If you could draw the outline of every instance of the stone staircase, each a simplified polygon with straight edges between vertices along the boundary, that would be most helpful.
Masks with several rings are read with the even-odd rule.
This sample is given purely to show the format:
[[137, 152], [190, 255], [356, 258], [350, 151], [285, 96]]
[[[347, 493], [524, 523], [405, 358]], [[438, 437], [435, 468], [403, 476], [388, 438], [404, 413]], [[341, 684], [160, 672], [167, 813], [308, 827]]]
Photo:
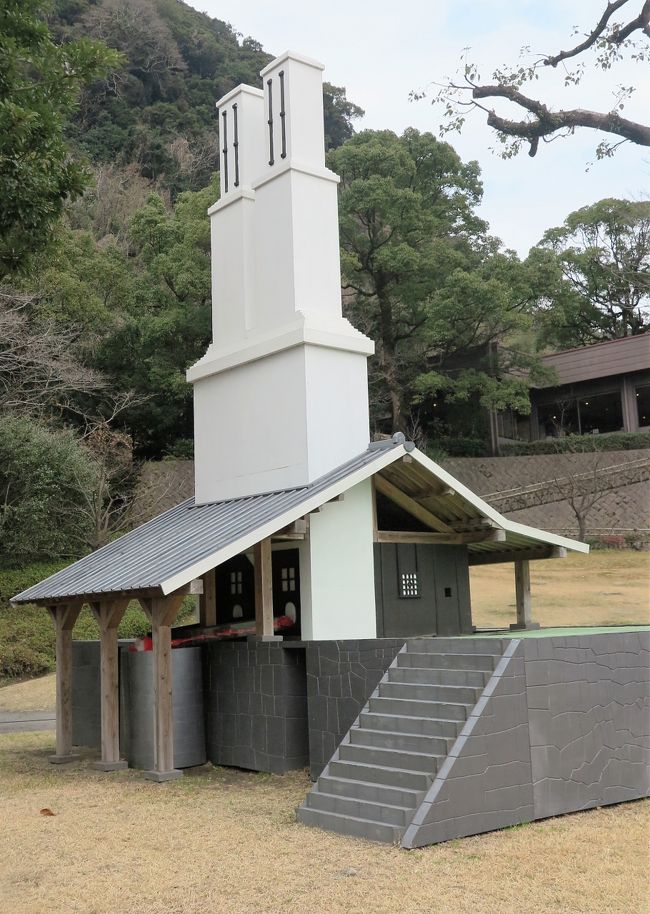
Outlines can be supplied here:
[[409, 640], [399, 652], [297, 813], [299, 822], [344, 834], [397, 844], [427, 792], [472, 709], [480, 697], [502, 653], [499, 639], [459, 638], [425, 638]]

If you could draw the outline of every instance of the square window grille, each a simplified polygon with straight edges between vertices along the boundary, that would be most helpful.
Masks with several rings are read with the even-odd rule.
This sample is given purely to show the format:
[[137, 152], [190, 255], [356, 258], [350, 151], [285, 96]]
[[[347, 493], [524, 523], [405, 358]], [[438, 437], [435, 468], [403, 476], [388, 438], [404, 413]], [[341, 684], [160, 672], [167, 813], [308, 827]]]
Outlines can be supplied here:
[[404, 599], [417, 598], [419, 597], [418, 577], [417, 572], [412, 572], [410, 573], [402, 573], [400, 576], [400, 598]]

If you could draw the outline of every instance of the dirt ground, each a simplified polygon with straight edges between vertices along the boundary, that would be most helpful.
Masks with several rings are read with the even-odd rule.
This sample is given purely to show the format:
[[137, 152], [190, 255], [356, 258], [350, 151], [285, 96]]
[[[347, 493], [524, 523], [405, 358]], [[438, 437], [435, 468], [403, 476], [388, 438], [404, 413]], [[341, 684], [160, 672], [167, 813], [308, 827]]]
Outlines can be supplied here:
[[0, 735], [0, 894], [3, 910], [11, 914], [199, 914], [439, 914], [641, 914], [649, 914], [647, 870], [650, 802], [644, 801], [582, 813], [409, 852], [311, 829], [296, 823], [293, 812], [309, 788], [305, 773], [295, 773], [282, 777], [206, 768], [179, 781], [157, 786], [130, 771], [105, 775], [90, 769], [88, 759], [58, 770], [49, 765], [46, 756], [54, 750], [52, 733]]
[[[531, 589], [533, 616], [543, 627], [588, 625], [592, 626], [650, 622], [650, 553], [624, 550], [601, 550], [587, 554], [570, 554], [564, 559], [531, 561]], [[475, 625], [485, 627], [504, 627], [516, 619], [513, 564], [474, 566], [470, 571], [473, 618]]]

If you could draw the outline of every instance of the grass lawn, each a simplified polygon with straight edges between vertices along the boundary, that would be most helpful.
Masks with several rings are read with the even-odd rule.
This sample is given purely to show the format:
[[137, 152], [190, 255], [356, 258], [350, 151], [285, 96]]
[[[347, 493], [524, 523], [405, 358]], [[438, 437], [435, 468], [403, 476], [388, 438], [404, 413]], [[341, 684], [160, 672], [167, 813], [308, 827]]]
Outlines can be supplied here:
[[[650, 552], [603, 550], [586, 555], [570, 554], [564, 559], [531, 561], [531, 586], [533, 618], [544, 627], [563, 626], [592, 626], [650, 622]], [[477, 566], [471, 569], [471, 592], [474, 623], [480, 627], [505, 627], [516, 620], [513, 564]]]
[[[295, 822], [294, 811], [309, 787], [305, 773], [294, 773], [281, 777], [207, 767], [178, 781], [158, 786], [129, 771], [105, 775], [90, 769], [88, 760], [60, 769], [52, 769], [46, 758], [53, 750], [53, 733], [0, 735], [0, 847], [0, 894], [3, 910], [12, 914], [78, 913], [87, 914], [276, 914], [494, 914], [646, 914], [650, 908], [647, 886], [648, 832], [650, 824], [650, 802], [644, 801], [591, 811], [409, 852], [308, 828]], [[55, 815], [41, 815], [45, 807]]]

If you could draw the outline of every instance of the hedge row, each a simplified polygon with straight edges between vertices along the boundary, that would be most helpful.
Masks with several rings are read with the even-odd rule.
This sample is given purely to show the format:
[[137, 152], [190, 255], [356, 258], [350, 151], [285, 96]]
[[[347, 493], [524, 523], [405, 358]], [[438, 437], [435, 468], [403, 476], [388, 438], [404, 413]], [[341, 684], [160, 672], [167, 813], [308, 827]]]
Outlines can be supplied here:
[[641, 432], [627, 433], [622, 432], [603, 435], [573, 435], [560, 438], [553, 438], [530, 442], [521, 442], [501, 447], [502, 456], [512, 456], [565, 453], [583, 453], [603, 451], [614, 451], [650, 448], [650, 432]]
[[[10, 597], [43, 579], [61, 568], [61, 564], [38, 563], [21, 569], [0, 569], [0, 681], [34, 676], [53, 670], [55, 665], [55, 641], [52, 621], [44, 608], [28, 605], [14, 607], [9, 602]], [[118, 630], [119, 637], [124, 638], [142, 637], [150, 631], [150, 625], [138, 603], [134, 601], [128, 606]], [[98, 625], [90, 609], [86, 605], [79, 616], [72, 635], [76, 639], [95, 639], [99, 637]], [[195, 599], [189, 596], [184, 603], [176, 624], [187, 624], [192, 618], [195, 611]]]

